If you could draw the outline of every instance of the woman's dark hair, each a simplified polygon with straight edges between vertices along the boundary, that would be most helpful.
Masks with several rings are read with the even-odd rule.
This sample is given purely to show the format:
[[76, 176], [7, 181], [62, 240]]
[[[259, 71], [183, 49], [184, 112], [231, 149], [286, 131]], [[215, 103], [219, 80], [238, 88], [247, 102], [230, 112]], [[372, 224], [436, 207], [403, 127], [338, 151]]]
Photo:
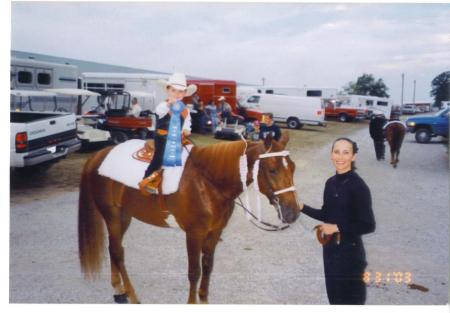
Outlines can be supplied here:
[[[332, 151], [333, 151], [335, 143], [338, 141], [339, 141], [343, 140], [348, 142], [352, 145], [352, 149], [353, 155], [358, 153], [358, 148], [357, 143], [346, 137], [339, 137], [341, 138], [337, 138], [333, 143], [331, 152]], [[356, 164], [355, 166], [355, 161], [352, 161], [351, 164], [351, 169], [353, 170], [357, 169]]]

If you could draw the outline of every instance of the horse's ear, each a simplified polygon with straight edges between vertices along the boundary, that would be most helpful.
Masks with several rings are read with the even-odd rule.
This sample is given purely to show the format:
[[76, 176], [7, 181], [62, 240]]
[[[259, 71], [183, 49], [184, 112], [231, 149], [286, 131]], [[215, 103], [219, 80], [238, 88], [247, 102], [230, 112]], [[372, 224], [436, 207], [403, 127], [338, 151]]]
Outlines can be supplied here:
[[272, 146], [272, 142], [273, 138], [271, 134], [269, 132], [266, 137], [264, 139], [264, 145], [266, 150], [267, 150]]
[[282, 146], [284, 150], [284, 148], [285, 148], [289, 140], [289, 135], [287, 131], [282, 131], [280, 138], [278, 141]]

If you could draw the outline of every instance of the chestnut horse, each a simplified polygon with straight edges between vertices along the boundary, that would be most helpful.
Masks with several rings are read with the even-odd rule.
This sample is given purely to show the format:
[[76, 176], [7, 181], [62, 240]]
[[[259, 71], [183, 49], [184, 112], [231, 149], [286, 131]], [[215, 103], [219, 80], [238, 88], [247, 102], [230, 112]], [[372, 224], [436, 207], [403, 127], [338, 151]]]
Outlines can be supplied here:
[[[247, 143], [243, 141], [216, 144], [204, 147], [193, 147], [184, 169], [178, 192], [163, 196], [141, 194], [139, 190], [129, 187], [98, 174], [98, 168], [111, 149], [111, 147], [99, 151], [88, 160], [83, 168], [80, 185], [78, 225], [79, 255], [82, 270], [87, 278], [94, 277], [101, 269], [104, 240], [103, 225], [106, 224], [109, 237], [109, 250], [111, 266], [111, 283], [115, 292], [114, 299], [118, 302], [140, 303], [128, 276], [124, 261], [123, 237], [133, 217], [143, 222], [163, 227], [169, 227], [165, 220], [173, 216], [180, 227], [186, 234], [188, 257], [188, 277], [190, 284], [188, 303], [197, 303], [197, 293], [202, 303], [207, 303], [210, 275], [213, 268], [214, 252], [221, 234], [232, 214], [236, 198], [243, 192], [239, 165], [241, 156], [245, 153], [247, 160], [247, 170], [246, 185], [251, 184], [253, 164], [259, 159], [258, 183], [260, 191], [268, 198], [272, 205], [277, 204], [280, 209], [281, 221], [292, 224], [300, 214], [296, 195], [293, 189], [293, 175], [296, 164], [284, 153], [276, 153], [284, 150], [289, 139], [287, 133], [284, 133], [278, 142], [268, 138], [264, 141]], [[197, 285], [201, 274], [201, 281], [199, 291]]]
[[385, 127], [385, 136], [389, 144], [390, 148], [391, 156], [391, 160], [390, 164], [395, 168], [396, 168], [399, 161], [399, 156], [400, 150], [406, 131], [406, 127], [402, 122], [394, 120], [387, 123]]

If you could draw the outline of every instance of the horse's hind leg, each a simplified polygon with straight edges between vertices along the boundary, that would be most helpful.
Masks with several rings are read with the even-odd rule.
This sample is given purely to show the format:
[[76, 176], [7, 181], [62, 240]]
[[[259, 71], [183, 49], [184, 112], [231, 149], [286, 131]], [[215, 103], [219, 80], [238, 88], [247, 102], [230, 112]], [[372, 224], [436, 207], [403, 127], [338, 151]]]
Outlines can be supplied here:
[[131, 221], [131, 217], [122, 215], [122, 217], [115, 216], [107, 219], [107, 226], [109, 234], [109, 250], [111, 262], [111, 283], [115, 292], [114, 298], [117, 303], [126, 303], [127, 301], [126, 296], [128, 296], [131, 303], [140, 303], [136, 295], [127, 273], [124, 262], [124, 250], [122, 244], [123, 236], [127, 229]]
[[395, 152], [391, 149], [390, 153], [391, 151], [391, 159], [390, 164], [393, 165], [394, 165], [395, 161]]
[[202, 258], [202, 275], [199, 293], [200, 303], [208, 303], [208, 294], [210, 277], [213, 267], [214, 259], [214, 255], [215, 249], [220, 238], [221, 230], [219, 231], [214, 231], [209, 233], [203, 245], [202, 250], [203, 253]]

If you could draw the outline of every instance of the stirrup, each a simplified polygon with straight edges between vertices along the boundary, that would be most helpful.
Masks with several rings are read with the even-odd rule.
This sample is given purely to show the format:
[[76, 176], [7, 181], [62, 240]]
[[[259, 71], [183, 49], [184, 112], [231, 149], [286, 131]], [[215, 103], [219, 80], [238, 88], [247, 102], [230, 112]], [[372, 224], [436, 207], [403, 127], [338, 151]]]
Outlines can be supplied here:
[[149, 176], [145, 178], [139, 183], [139, 187], [143, 195], [152, 194], [158, 194], [158, 188], [161, 182], [161, 180], [162, 170], [158, 170], [153, 173]]

